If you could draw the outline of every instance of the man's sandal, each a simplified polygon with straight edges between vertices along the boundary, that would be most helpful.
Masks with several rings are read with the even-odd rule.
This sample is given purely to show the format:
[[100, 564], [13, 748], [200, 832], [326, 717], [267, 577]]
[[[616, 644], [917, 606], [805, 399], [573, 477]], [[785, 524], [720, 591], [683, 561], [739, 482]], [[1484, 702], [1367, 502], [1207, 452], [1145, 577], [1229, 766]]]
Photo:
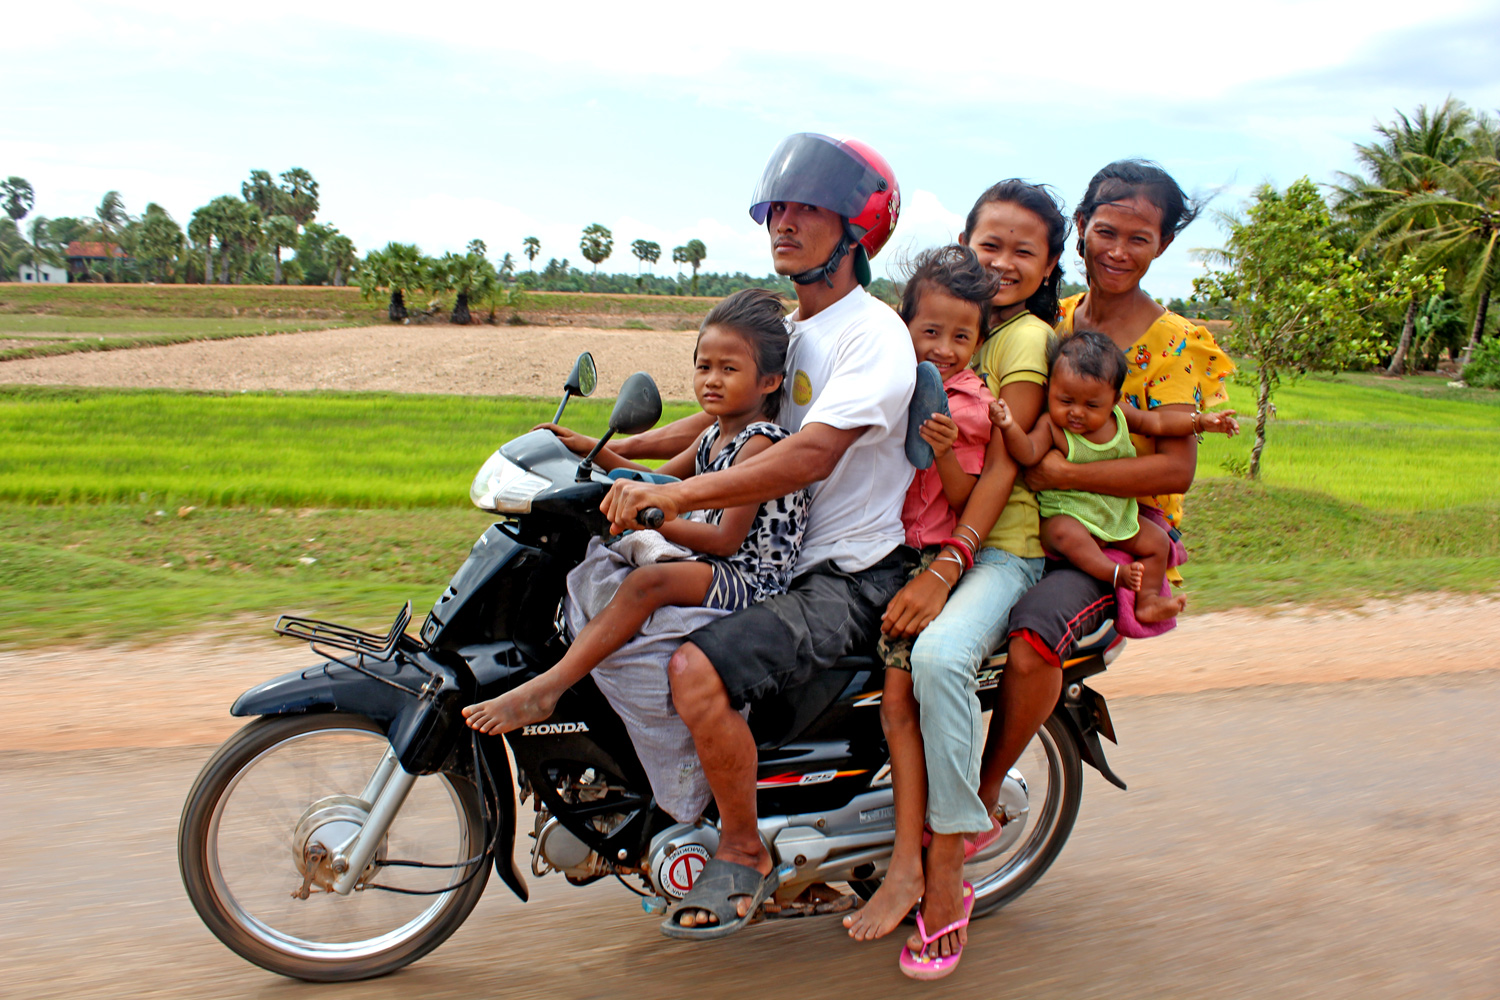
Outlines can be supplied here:
[[[660, 926], [662, 933], [668, 937], [692, 940], [712, 940], [733, 934], [749, 923], [764, 903], [780, 885], [781, 880], [777, 869], [764, 876], [753, 867], [711, 858], [696, 878], [690, 891]], [[685, 926], [679, 922], [680, 915], [688, 911], [704, 911], [715, 915], [718, 923], [700, 926]], [[750, 903], [744, 915], [739, 914], [737, 900], [742, 897], [750, 897]]]
[[964, 947], [961, 943], [951, 955], [943, 956], [929, 950], [946, 935], [960, 930], [968, 926], [974, 905], [974, 888], [967, 880], [963, 884], [963, 917], [931, 934], [927, 933], [922, 915], [918, 912], [916, 924], [923, 947], [914, 953], [908, 945], [904, 945], [899, 960], [899, 967], [904, 974], [911, 978], [921, 980], [936, 980], [947, 976], [955, 970], [961, 958]]

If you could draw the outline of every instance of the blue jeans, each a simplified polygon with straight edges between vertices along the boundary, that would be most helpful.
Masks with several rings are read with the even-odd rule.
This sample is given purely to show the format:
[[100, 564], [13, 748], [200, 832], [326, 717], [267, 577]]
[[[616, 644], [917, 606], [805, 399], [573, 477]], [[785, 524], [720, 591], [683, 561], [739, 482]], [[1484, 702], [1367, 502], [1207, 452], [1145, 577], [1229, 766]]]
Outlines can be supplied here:
[[991, 821], [977, 793], [984, 740], [984, 724], [976, 692], [978, 668], [1007, 635], [1010, 610], [1019, 598], [1041, 578], [1044, 560], [1023, 558], [996, 548], [982, 547], [972, 569], [965, 573], [938, 617], [916, 639], [911, 658], [914, 693], [919, 705], [928, 781], [927, 825], [940, 835], [978, 833], [990, 829]]

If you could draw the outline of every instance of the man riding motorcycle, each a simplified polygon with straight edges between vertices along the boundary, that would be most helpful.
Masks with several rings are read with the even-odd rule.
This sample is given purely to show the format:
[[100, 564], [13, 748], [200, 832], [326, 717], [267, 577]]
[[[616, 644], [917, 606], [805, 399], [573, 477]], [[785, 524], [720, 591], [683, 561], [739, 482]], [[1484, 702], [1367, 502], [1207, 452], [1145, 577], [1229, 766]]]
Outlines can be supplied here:
[[[889, 239], [899, 215], [899, 189], [888, 163], [864, 144], [802, 132], [786, 138], [774, 152], [751, 200], [750, 215], [768, 228], [774, 269], [795, 282], [799, 308], [787, 319], [792, 337], [787, 370], [791, 391], [779, 421], [794, 434], [733, 469], [667, 485], [617, 482], [601, 507], [617, 532], [634, 527], [637, 511], [656, 506], [670, 518], [689, 511], [763, 502], [810, 486], [814, 504], [790, 591], [703, 627], [690, 635], [668, 664], [674, 706], [690, 733], [720, 813], [720, 845], [689, 894], [661, 927], [670, 937], [711, 938], [737, 931], [777, 886], [756, 822], [756, 743], [741, 709], [757, 700], [804, 682], [845, 655], [867, 647], [886, 605], [902, 585], [908, 557], [899, 513], [913, 471], [902, 450], [916, 369], [910, 338], [898, 315], [866, 292], [872, 259]], [[707, 415], [696, 415], [624, 443], [616, 450], [634, 459], [679, 451], [707, 425]]]

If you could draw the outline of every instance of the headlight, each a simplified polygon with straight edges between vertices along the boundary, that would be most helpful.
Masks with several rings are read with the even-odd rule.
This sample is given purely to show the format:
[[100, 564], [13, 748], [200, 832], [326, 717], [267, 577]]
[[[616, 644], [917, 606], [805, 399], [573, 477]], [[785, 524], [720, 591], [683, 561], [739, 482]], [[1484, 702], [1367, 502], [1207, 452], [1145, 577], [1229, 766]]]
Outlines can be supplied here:
[[552, 485], [548, 479], [526, 471], [512, 462], [497, 451], [483, 465], [472, 483], [470, 493], [472, 502], [482, 510], [507, 513], [525, 513], [530, 511], [532, 498]]

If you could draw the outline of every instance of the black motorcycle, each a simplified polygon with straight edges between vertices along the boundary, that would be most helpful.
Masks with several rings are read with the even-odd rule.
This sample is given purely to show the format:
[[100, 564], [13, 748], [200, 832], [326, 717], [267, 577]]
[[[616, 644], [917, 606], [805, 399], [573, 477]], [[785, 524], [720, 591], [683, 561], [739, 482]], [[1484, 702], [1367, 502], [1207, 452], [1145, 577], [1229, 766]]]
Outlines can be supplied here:
[[[599, 505], [613, 480], [541, 430], [508, 442], [483, 465], [470, 491], [476, 505], [502, 516], [483, 533], [414, 636], [409, 603], [383, 635], [290, 615], [277, 620], [276, 632], [308, 641], [322, 662], [253, 688], [236, 700], [231, 714], [257, 717], [218, 749], [188, 794], [179, 829], [179, 862], [187, 893], [209, 929], [234, 952], [267, 970], [309, 981], [355, 980], [392, 972], [432, 951], [460, 927], [483, 893], [491, 867], [520, 900], [528, 899], [527, 879], [514, 857], [518, 802], [534, 808], [529, 866], [534, 877], [556, 871], [576, 886], [612, 877], [640, 896], [645, 911], [658, 914], [684, 895], [719, 841], [713, 812], [694, 823], [678, 823], [658, 808], [625, 727], [589, 678], [562, 697], [552, 718], [500, 737], [479, 735], [464, 725], [460, 708], [511, 689], [555, 663], [567, 645], [562, 613], [566, 574], [580, 562], [590, 537], [609, 531]], [[766, 913], [783, 917], [810, 912], [794, 900], [810, 884], [843, 884], [867, 899], [886, 871], [894, 835], [888, 759], [879, 716], [883, 670], [870, 656], [849, 657], [802, 688], [754, 706], [749, 719], [759, 745], [759, 831], [783, 879]], [[1001, 838], [967, 862], [964, 877], [976, 887], [975, 915], [995, 911], [1034, 884], [1060, 853], [1080, 809], [1083, 761], [1123, 788], [1104, 760], [1099, 737], [1115, 738], [1105, 702], [1083, 679], [1105, 670], [1124, 643], [1106, 626], [1067, 663], [1060, 702], [1003, 785]], [[609, 421], [610, 433], [640, 434], [658, 421], [662, 404], [650, 377], [638, 372], [625, 382]], [[596, 371], [587, 353], [574, 365], [556, 419], [571, 396], [592, 393]], [[979, 678], [985, 710], [993, 709], [1004, 653], [989, 660]]]

